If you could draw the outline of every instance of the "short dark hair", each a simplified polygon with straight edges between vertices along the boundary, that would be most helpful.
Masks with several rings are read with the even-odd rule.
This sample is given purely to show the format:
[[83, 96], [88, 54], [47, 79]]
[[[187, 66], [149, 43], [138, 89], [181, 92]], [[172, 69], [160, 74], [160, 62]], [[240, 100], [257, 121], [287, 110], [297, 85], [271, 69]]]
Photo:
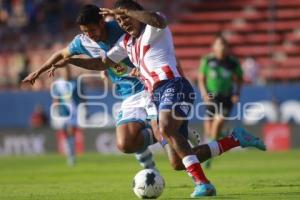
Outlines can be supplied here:
[[137, 1], [131, 0], [117, 0], [114, 5], [114, 8], [124, 8], [130, 10], [144, 10], [144, 9]]
[[100, 21], [104, 19], [103, 18], [101, 14], [99, 14], [100, 10], [97, 6], [89, 4], [87, 5], [85, 5], [80, 9], [79, 14], [76, 21], [78, 23], [76, 24], [82, 25], [95, 24], [99, 24]]

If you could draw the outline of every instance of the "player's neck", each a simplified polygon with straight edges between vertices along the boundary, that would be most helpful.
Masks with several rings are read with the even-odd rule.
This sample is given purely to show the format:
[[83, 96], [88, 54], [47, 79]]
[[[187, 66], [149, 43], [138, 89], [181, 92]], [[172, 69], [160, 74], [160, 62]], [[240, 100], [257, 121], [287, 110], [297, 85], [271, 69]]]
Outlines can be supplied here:
[[141, 36], [145, 29], [146, 26], [147, 25], [142, 23], [141, 28], [139, 32], [136, 36], [132, 36], [133, 40], [133, 43], [135, 43], [136, 39], [137, 39]]
[[104, 29], [99, 39], [100, 40], [96, 42], [102, 41], [100, 42], [107, 42], [108, 40], [108, 32]]
[[224, 55], [221, 55], [215, 54], [216, 59], [219, 60], [224, 60], [226, 57], [225, 53]]

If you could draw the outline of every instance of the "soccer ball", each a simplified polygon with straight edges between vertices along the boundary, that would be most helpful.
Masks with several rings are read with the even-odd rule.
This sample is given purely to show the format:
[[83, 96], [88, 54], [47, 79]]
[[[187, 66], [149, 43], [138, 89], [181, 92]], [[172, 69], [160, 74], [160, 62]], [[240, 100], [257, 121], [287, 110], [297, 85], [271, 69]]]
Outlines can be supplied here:
[[163, 177], [156, 171], [152, 169], [146, 169], [139, 171], [135, 176], [133, 182], [133, 190], [134, 192], [139, 198], [144, 199], [154, 199], [159, 197], [162, 193], [165, 186], [165, 183]]

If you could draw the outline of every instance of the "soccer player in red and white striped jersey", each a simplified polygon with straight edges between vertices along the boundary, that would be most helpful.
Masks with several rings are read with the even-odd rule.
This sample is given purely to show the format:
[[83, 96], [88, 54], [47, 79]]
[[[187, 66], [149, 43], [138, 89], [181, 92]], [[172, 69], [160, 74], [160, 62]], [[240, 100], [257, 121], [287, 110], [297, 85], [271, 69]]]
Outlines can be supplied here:
[[159, 112], [158, 119], [159, 129], [163, 137], [181, 159], [188, 173], [193, 176], [196, 184], [196, 188], [192, 195], [194, 197], [216, 195], [215, 187], [209, 181], [204, 174], [197, 157], [193, 152], [187, 141], [188, 127], [188, 116], [195, 98], [195, 93], [190, 83], [183, 77], [178, 72], [172, 36], [170, 30], [167, 26], [165, 18], [157, 13], [145, 11], [138, 3], [130, 0], [120, 0], [116, 2], [114, 10], [106, 9], [102, 9], [102, 14], [107, 14], [114, 15], [119, 25], [128, 33], [121, 37], [118, 43], [107, 53], [107, 57], [102, 60], [102, 66], [118, 63], [128, 56], [135, 66], [140, 69], [142, 79], [149, 92], [152, 92], [153, 100]]

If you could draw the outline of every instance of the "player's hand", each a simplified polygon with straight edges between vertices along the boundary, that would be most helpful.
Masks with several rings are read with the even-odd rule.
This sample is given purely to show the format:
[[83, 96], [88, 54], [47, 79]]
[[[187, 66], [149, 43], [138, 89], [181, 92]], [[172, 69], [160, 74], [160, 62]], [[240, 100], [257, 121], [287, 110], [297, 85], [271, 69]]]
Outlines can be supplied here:
[[239, 102], [240, 100], [240, 96], [238, 95], [233, 95], [231, 98], [232, 103], [235, 104]]
[[135, 77], [139, 77], [140, 75], [140, 70], [137, 68], [133, 68], [129, 74], [129, 76]]
[[54, 67], [54, 65], [46, 72], [48, 73], [48, 77], [54, 77], [55, 70], [58, 68]]
[[98, 13], [100, 14], [104, 16], [104, 17], [110, 15], [114, 15], [112, 16], [119, 15], [123, 15], [127, 16], [128, 12], [128, 10], [126, 9], [112, 9], [104, 8], [100, 8], [101, 11]]
[[61, 68], [62, 68], [66, 67], [69, 63], [69, 58], [66, 58], [61, 61], [57, 63], [52, 65], [51, 67], [47, 72], [49, 77], [54, 77], [54, 73], [56, 69]]
[[48, 75], [48, 77], [54, 77], [54, 75], [55, 71], [59, 68], [62, 68], [66, 66], [65, 64], [54, 64], [56, 65], [52, 65], [52, 67], [47, 71]]
[[39, 73], [37, 71], [35, 72], [30, 73], [27, 77], [22, 80], [23, 83], [30, 83], [32, 86], [34, 84], [36, 79], [39, 77]]
[[100, 8], [100, 10], [99, 14], [103, 15], [104, 16], [110, 15], [114, 15], [114, 11], [112, 9], [104, 8]]

